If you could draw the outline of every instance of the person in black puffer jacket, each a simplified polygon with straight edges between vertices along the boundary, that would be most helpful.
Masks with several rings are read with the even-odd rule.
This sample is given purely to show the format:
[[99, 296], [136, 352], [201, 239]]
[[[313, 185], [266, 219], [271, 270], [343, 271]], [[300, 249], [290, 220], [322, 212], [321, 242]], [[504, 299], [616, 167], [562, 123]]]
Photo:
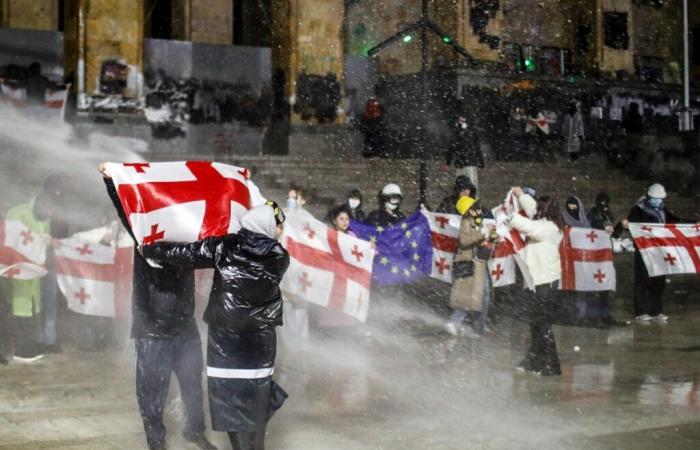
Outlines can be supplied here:
[[[201, 378], [203, 360], [200, 337], [194, 318], [194, 269], [165, 265], [161, 268], [152, 268], [140, 253], [134, 251], [133, 264], [132, 310], [131, 337], [135, 340], [136, 356], [136, 393], [149, 449], [165, 449], [166, 430], [163, 421], [163, 413], [169, 387], [171, 372], [176, 373], [187, 417], [183, 437], [203, 450], [217, 449], [206, 439]], [[122, 208], [113, 180], [106, 175], [103, 164], [100, 168], [109, 195], [125, 228], [131, 230], [128, 220]], [[129, 231], [136, 244], [133, 234]]]
[[285, 400], [288, 395], [272, 379], [276, 354], [276, 326], [282, 325], [282, 297], [279, 285], [289, 264], [289, 255], [277, 240], [281, 233], [284, 216], [280, 208], [272, 201], [248, 211], [241, 220], [242, 228], [238, 234], [208, 238], [191, 244], [159, 243], [141, 248], [144, 257], [190, 268], [215, 268], [213, 286], [203, 320], [208, 324], [207, 371], [209, 398], [213, 430], [228, 432], [234, 450], [264, 450], [265, 427], [269, 419]]

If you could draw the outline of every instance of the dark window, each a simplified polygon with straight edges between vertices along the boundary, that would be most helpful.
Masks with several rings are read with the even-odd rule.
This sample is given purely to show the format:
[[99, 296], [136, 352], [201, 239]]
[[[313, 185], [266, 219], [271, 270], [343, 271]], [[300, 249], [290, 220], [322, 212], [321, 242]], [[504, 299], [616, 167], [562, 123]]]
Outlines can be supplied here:
[[59, 0], [58, 3], [58, 30], [59, 32], [63, 32], [65, 28], [65, 0]]
[[270, 22], [271, 6], [271, 0], [236, 0], [233, 4], [233, 41], [234, 45], [269, 47], [271, 40], [271, 26]]
[[589, 48], [589, 40], [592, 32], [592, 28], [587, 25], [579, 25], [576, 30], [575, 43], [575, 48], [576, 54], [582, 56], [588, 54]]
[[158, 39], [170, 39], [173, 37], [172, 28], [172, 4], [171, 0], [151, 0], [150, 7], [146, 12], [151, 15], [145, 19], [150, 20], [150, 37]]
[[629, 48], [628, 19], [627, 13], [613, 12], [604, 12], [604, 41], [606, 46], [615, 49], [623, 49], [625, 50]]

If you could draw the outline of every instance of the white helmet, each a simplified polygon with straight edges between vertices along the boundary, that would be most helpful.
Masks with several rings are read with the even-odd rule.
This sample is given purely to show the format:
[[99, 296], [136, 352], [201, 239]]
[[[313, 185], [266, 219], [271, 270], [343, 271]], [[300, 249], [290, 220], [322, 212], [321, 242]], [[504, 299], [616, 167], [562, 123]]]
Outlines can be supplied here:
[[655, 198], [665, 199], [667, 195], [666, 191], [663, 185], [662, 185], [658, 183], [655, 183], [650, 186], [649, 187], [647, 193], [648, 197]]
[[402, 197], [402, 193], [400, 188], [397, 184], [391, 183], [389, 183], [382, 188], [381, 195], [387, 197], [397, 195]]

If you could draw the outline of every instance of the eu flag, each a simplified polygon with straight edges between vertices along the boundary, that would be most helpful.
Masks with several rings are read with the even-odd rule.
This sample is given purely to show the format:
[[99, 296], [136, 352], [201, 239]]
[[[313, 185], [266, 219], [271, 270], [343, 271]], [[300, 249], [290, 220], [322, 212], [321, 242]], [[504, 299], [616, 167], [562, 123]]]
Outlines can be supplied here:
[[377, 227], [352, 221], [350, 228], [359, 238], [375, 242], [377, 253], [374, 260], [373, 269], [373, 281], [381, 285], [391, 285], [407, 283], [431, 273], [432, 251], [432, 240], [429, 222], [423, 214], [417, 212], [400, 223], [385, 227]]

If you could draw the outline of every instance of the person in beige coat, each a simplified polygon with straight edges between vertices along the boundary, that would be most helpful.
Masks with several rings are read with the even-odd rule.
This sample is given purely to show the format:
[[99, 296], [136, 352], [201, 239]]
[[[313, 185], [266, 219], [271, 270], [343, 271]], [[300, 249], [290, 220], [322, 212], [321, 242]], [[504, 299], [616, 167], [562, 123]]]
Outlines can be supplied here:
[[541, 197], [536, 201], [523, 192], [521, 188], [517, 187], [512, 189], [526, 211], [536, 204], [536, 210], [533, 220], [517, 213], [510, 217], [508, 223], [511, 228], [517, 230], [527, 238], [527, 244], [522, 254], [535, 287], [523, 301], [521, 317], [530, 323], [531, 340], [530, 347], [523, 361], [518, 365], [517, 369], [543, 375], [560, 375], [561, 371], [554, 336], [552, 330], [552, 324], [559, 312], [560, 303], [558, 285], [561, 275], [561, 265], [559, 251], [559, 245], [563, 237], [563, 221], [556, 201], [547, 196]]
[[[462, 196], [458, 201], [456, 207], [458, 212], [462, 214], [459, 237], [459, 246], [453, 262], [453, 283], [450, 298], [450, 307], [454, 310], [450, 320], [444, 327], [449, 334], [456, 335], [461, 333], [473, 337], [482, 336], [484, 329], [484, 322], [481, 318], [485, 296], [487, 296], [489, 287], [486, 262], [492, 250], [492, 243], [497, 237], [490, 227], [489, 232], [489, 238], [485, 236], [481, 222], [482, 211], [478, 199]], [[469, 329], [464, 328], [462, 324], [469, 313], [473, 320], [473, 328]]]

